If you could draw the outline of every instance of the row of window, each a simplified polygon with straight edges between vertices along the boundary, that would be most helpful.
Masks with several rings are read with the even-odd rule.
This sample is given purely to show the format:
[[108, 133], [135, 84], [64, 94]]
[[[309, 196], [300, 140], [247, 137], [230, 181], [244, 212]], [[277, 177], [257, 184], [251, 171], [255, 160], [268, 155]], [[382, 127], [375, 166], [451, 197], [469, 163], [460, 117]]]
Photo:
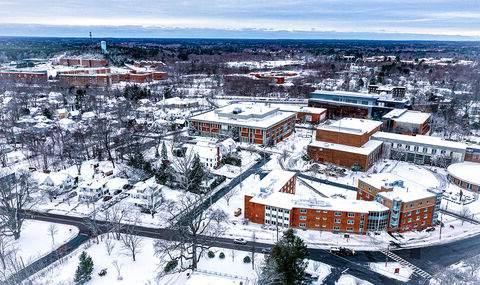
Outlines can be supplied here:
[[[437, 149], [435, 149], [431, 148], [412, 145], [397, 143], [391, 143], [391, 146], [394, 148], [408, 150], [418, 152], [433, 154], [433, 155], [437, 154]], [[450, 155], [451, 153], [450, 151], [444, 150], [440, 150], [440, 154], [446, 155]]]

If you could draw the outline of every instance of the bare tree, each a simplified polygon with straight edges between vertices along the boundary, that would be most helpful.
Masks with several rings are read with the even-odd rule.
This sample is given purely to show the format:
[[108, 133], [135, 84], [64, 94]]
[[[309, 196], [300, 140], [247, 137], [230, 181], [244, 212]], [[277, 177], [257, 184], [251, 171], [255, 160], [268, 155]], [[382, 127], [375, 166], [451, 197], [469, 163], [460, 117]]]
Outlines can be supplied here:
[[225, 220], [219, 220], [220, 216], [226, 217], [226, 215], [213, 215], [212, 209], [202, 210], [196, 207], [203, 198], [196, 195], [185, 195], [176, 203], [178, 207], [172, 209], [170, 214], [173, 218], [178, 217], [178, 213], [183, 213], [179, 219], [171, 219], [177, 223], [173, 223], [170, 227], [178, 233], [173, 240], [160, 240], [155, 243], [156, 256], [162, 256], [167, 255], [170, 260], [176, 260], [180, 262], [179, 271], [192, 270], [196, 270], [198, 262], [203, 254], [210, 248], [205, 242], [205, 236], [216, 237], [222, 234], [224, 231], [222, 224]]
[[142, 244], [143, 238], [139, 236], [134, 234], [134, 228], [132, 228], [140, 222], [137, 218], [134, 223], [130, 225], [125, 227], [125, 233], [121, 235], [121, 238], [120, 238], [122, 242], [123, 248], [131, 254], [133, 261], [136, 261], [136, 257], [140, 250]]
[[55, 237], [58, 232], [58, 228], [56, 224], [50, 224], [48, 228], [48, 232], [51, 238], [52, 242], [52, 247], [55, 243]]
[[237, 189], [236, 187], [232, 189], [224, 194], [223, 199], [227, 202], [227, 206], [229, 206], [229, 202], [233, 196], [234, 197], [238, 192], [238, 187]]
[[108, 255], [110, 256], [115, 246], [115, 244], [114, 240], [108, 237], [105, 240], [105, 247]]
[[16, 239], [20, 238], [21, 229], [26, 216], [22, 212], [29, 209], [33, 204], [34, 201], [30, 195], [35, 186], [35, 182], [32, 178], [30, 172], [26, 171], [20, 171], [15, 174], [15, 181], [7, 185], [3, 185], [0, 188], [0, 228], [1, 234], [12, 236]]
[[470, 216], [471, 212], [469, 208], [470, 207], [464, 206], [463, 206], [461, 210], [460, 216], [463, 217], [462, 222], [462, 226], [463, 226], [465, 219], [469, 217], [467, 216]]
[[117, 280], [121, 280], [123, 279], [121, 275], [121, 272], [122, 264], [121, 264], [116, 260], [115, 259], [112, 263], [112, 264], [116, 270], [117, 272]]

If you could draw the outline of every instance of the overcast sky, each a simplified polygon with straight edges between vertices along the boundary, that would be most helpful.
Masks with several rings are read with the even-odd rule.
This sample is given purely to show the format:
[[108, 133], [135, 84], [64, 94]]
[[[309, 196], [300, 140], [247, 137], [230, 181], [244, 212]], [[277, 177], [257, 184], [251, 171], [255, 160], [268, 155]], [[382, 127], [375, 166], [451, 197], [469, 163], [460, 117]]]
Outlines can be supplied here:
[[198, 28], [232, 30], [243, 29], [276, 30], [320, 32], [363, 33], [395, 33], [437, 35], [454, 35], [480, 37], [480, 0], [315, 0], [272, 0], [268, 1], [258, 0], [172, 0], [164, 1], [142, 0], [118, 0], [114, 1], [98, 0], [0, 0], [0, 24], [36, 24], [54, 26], [140, 26], [145, 29], [157, 28]]

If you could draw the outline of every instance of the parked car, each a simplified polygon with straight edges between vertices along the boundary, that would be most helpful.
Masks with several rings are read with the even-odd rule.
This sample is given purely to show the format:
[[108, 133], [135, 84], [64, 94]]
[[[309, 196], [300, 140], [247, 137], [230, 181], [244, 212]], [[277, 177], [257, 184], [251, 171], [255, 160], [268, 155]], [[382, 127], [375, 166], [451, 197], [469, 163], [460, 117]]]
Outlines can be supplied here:
[[241, 208], [237, 208], [234, 212], [234, 216], [236, 217], [240, 216], [242, 212]]
[[77, 196], [77, 192], [75, 191], [73, 191], [68, 194], [68, 198], [72, 198], [76, 196]]
[[435, 228], [433, 227], [426, 229], [426, 232], [431, 232], [435, 231]]
[[245, 239], [241, 238], [237, 238], [232, 241], [236, 244], [240, 244], [245, 245], [247, 244], [247, 241]]
[[122, 194], [122, 190], [120, 189], [116, 189], [118, 190], [115, 190], [113, 194], [116, 195], [120, 194], [121, 192]]
[[108, 195], [106, 196], [104, 196], [103, 199], [104, 202], [108, 201], [113, 198], [111, 197], [113, 196]]
[[261, 251], [261, 253], [265, 254], [269, 254], [270, 253], [272, 249], [270, 248], [262, 248]]

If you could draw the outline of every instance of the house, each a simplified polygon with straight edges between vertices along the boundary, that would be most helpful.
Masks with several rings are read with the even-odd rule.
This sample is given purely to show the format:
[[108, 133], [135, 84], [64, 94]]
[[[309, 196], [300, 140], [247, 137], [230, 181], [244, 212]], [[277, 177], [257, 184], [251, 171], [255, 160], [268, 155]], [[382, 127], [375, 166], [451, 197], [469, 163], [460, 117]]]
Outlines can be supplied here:
[[220, 147], [216, 144], [212, 144], [204, 141], [200, 141], [193, 145], [189, 145], [189, 151], [191, 151], [198, 155], [201, 163], [210, 170], [217, 169], [220, 165], [222, 156], [220, 152]]
[[237, 144], [232, 138], [228, 138], [226, 139], [221, 141], [217, 143], [217, 145], [219, 148], [220, 155], [223, 157], [228, 155], [232, 153], [237, 151]]
[[109, 192], [108, 190], [105, 186], [106, 182], [103, 180], [93, 180], [93, 181], [81, 183], [78, 188], [78, 198], [80, 202], [94, 202], [98, 200], [105, 195], [110, 193]]
[[155, 176], [145, 181], [141, 181], [135, 184], [132, 189], [127, 192], [129, 195], [128, 202], [136, 206], [147, 209], [151, 209], [157, 206], [163, 202], [162, 190], [165, 186], [158, 184], [155, 180]]
[[75, 183], [75, 179], [72, 176], [65, 172], [51, 172], [40, 184], [40, 188], [47, 191], [51, 192], [53, 191], [59, 194], [66, 192], [72, 189]]

